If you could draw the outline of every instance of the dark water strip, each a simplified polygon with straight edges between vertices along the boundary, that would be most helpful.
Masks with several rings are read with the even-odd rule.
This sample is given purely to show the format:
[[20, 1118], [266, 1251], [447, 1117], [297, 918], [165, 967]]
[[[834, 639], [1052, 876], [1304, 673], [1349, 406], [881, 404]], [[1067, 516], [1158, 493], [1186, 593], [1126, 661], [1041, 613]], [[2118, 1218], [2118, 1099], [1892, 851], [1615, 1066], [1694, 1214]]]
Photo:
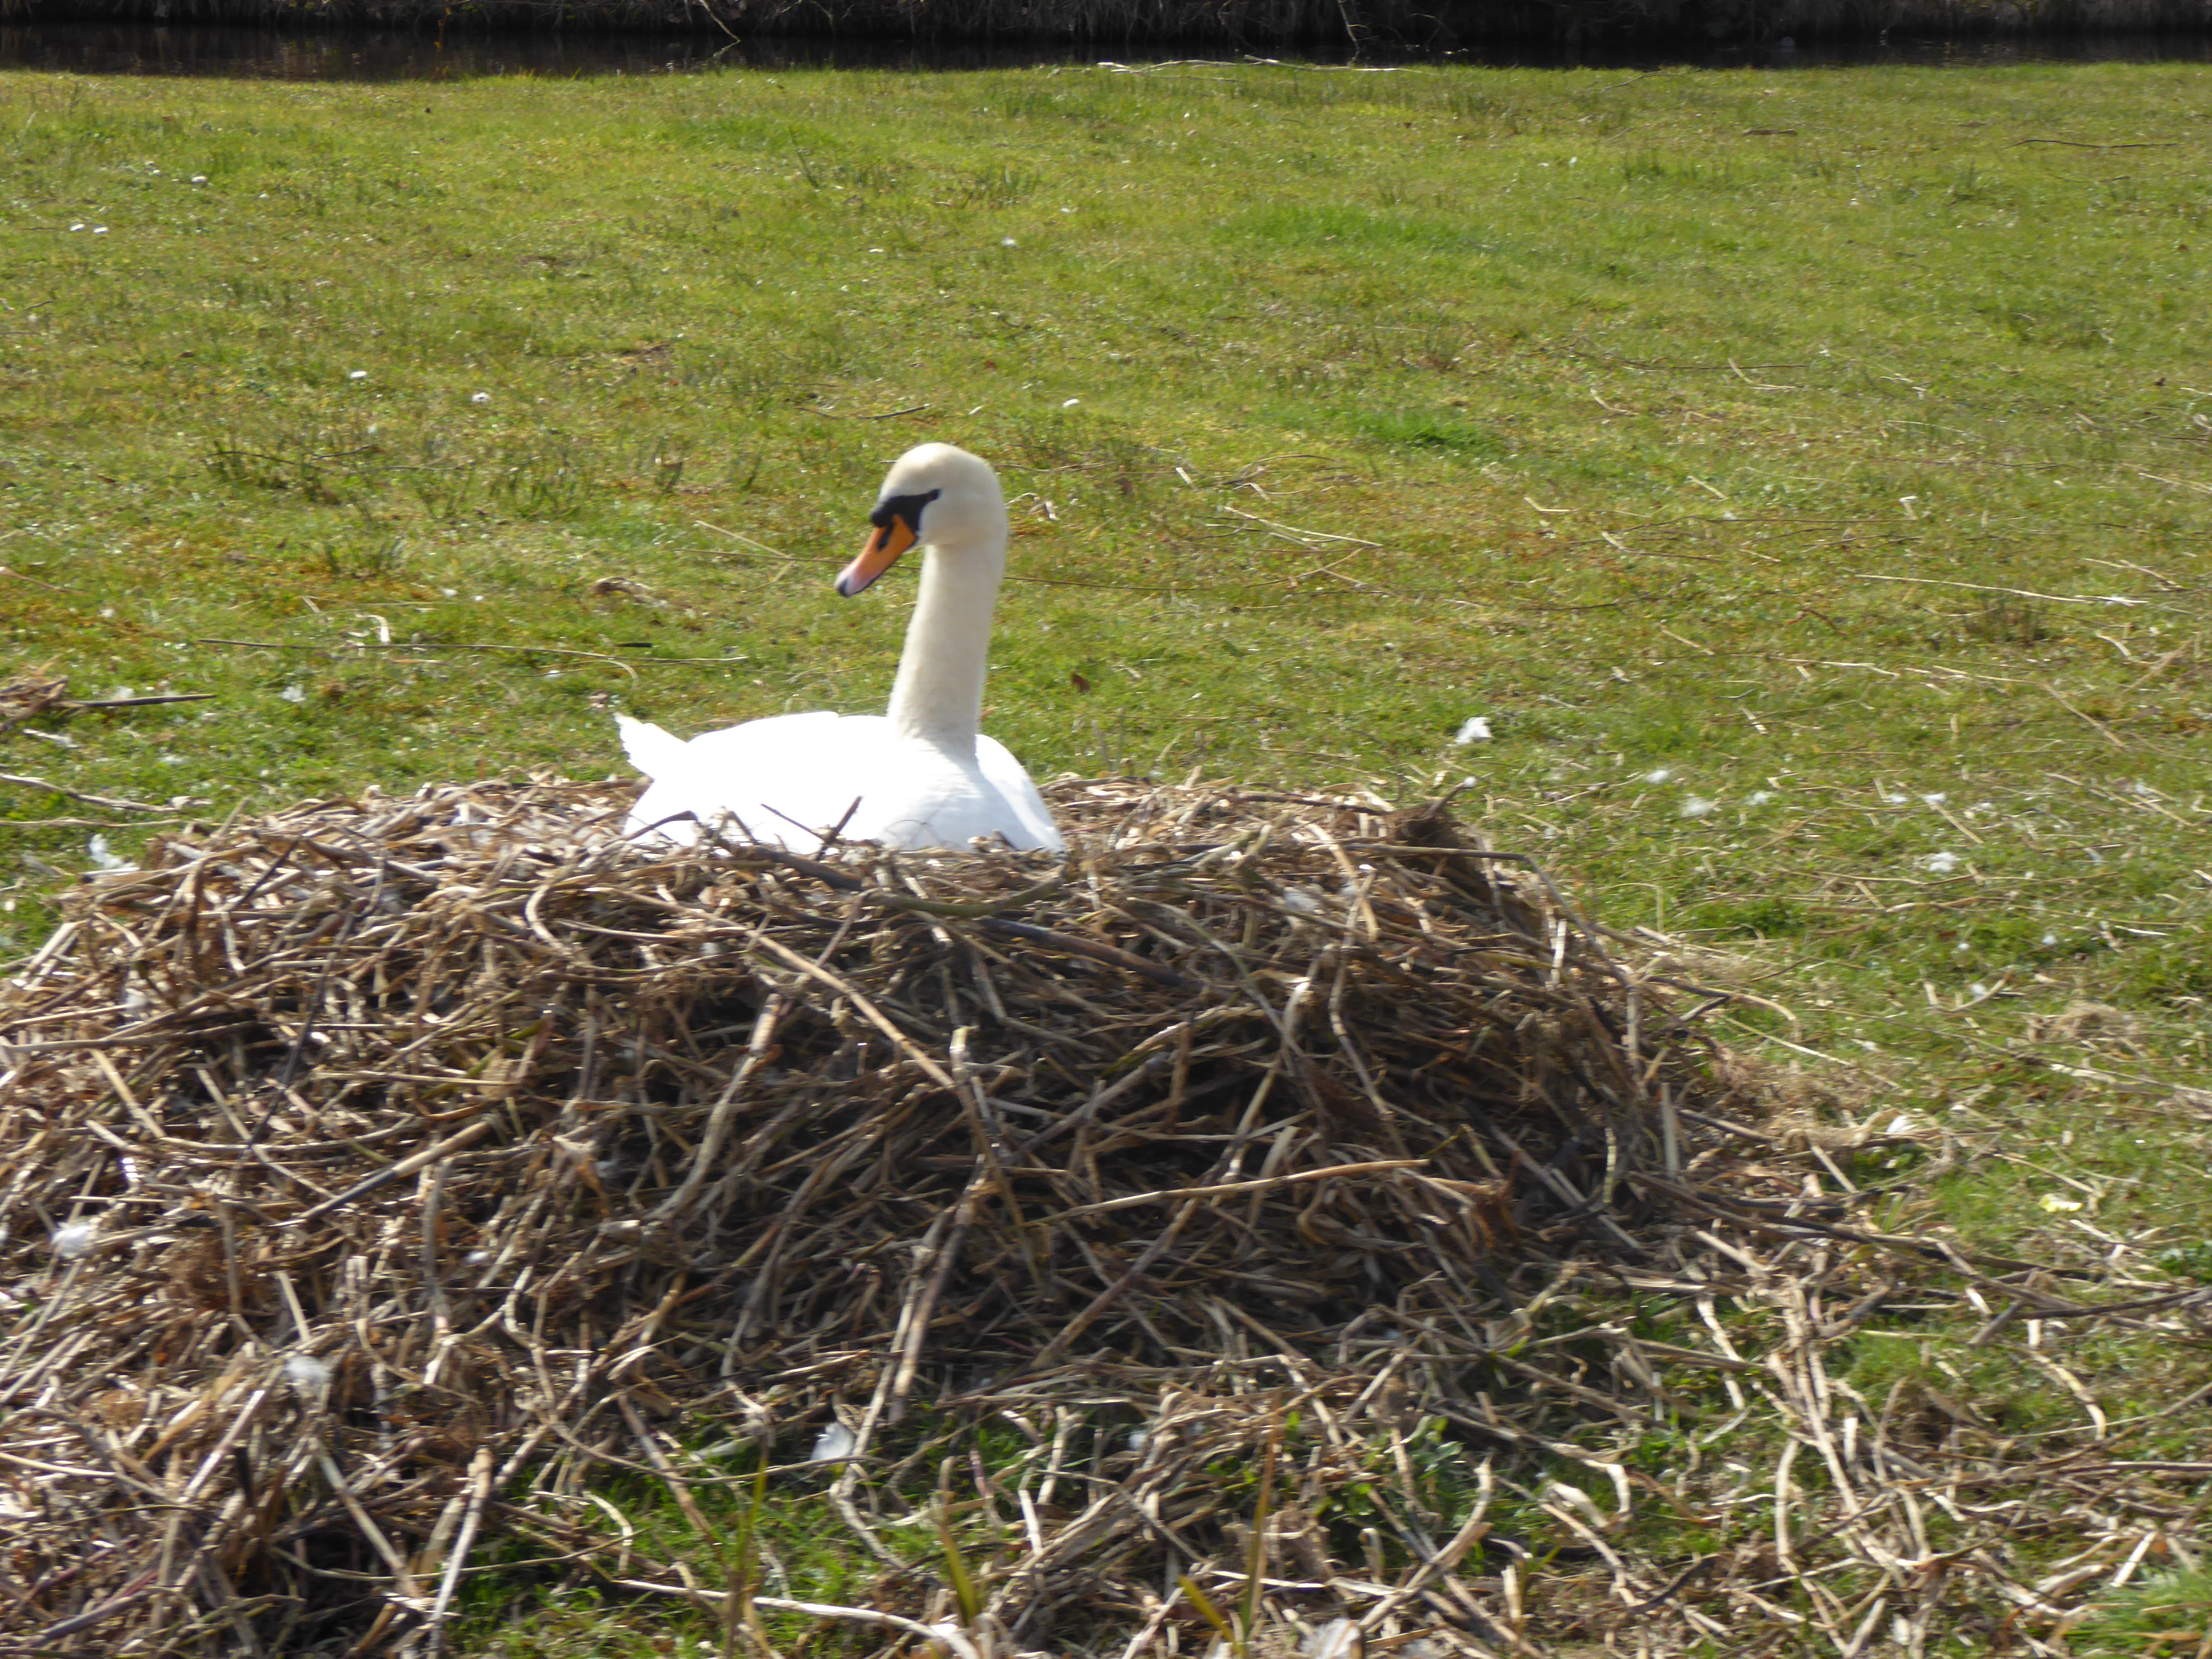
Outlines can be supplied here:
[[[1105, 58], [1127, 64], [1230, 58], [1228, 52], [1072, 46], [1065, 44], [967, 45], [864, 37], [659, 35], [649, 33], [434, 34], [402, 31], [296, 31], [235, 26], [113, 22], [0, 26], [0, 71], [374, 82], [524, 76], [558, 78], [693, 73], [720, 65], [763, 69], [878, 68], [941, 70], [1095, 63]], [[2043, 63], [2212, 62], [2212, 37], [2154, 35], [2068, 35], [2038, 39], [1905, 40], [1798, 46], [1790, 42], [1680, 51], [1494, 43], [1452, 51], [1369, 53], [1364, 63], [1451, 62], [1502, 67], [1808, 69], [1853, 65], [1988, 66]], [[1324, 52], [1298, 54], [1304, 61], [1332, 61]]]

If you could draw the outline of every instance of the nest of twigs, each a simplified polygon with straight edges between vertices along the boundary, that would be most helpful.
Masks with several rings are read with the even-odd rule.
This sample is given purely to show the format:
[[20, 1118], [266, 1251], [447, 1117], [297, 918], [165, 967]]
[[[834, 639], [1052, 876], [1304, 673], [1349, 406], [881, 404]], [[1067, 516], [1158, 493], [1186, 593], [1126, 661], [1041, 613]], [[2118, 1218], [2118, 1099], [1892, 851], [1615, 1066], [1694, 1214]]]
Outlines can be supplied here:
[[[10, 1256], [0, 1494], [15, 1651], [157, 1655], [439, 1650], [479, 1576], [525, 1591], [550, 1577], [688, 1601], [736, 1650], [873, 1652], [936, 1625], [956, 1651], [1124, 1651], [1225, 1624], [1341, 1618], [1478, 1653], [1521, 1648], [1526, 1546], [1492, 1532], [1492, 1451], [1570, 1460], [1628, 1507], [1620, 1463], [1561, 1437], [1619, 1420], [1663, 1360], [1617, 1325], [1537, 1340], [1577, 1272], [1707, 1295], [1713, 1270], [1650, 1265], [1650, 1224], [1696, 1194], [1681, 1172], [1718, 1130], [1731, 1073], [1686, 1017], [1712, 1002], [1633, 972], [1524, 861], [1468, 843], [1443, 813], [1218, 791], [1091, 783], [1057, 792], [1072, 855], [642, 851], [615, 836], [629, 790], [541, 782], [321, 804], [151, 847], [143, 867], [88, 881], [63, 927], [0, 993], [0, 1141]], [[772, 1548], [752, 1471], [774, 1458], [769, 1498], [814, 1492], [881, 1569], [864, 1606], [809, 1606]], [[713, 1583], [639, 1546], [611, 1482], [647, 1482], [731, 1568]], [[1030, 1441], [1011, 1464], [974, 1453], [980, 1424]], [[1552, 1503], [1540, 1479], [1533, 1498], [1596, 1544], [1605, 1517]], [[927, 1510], [941, 1543], [887, 1530]], [[1758, 1369], [1720, 1351], [1689, 1364]]]

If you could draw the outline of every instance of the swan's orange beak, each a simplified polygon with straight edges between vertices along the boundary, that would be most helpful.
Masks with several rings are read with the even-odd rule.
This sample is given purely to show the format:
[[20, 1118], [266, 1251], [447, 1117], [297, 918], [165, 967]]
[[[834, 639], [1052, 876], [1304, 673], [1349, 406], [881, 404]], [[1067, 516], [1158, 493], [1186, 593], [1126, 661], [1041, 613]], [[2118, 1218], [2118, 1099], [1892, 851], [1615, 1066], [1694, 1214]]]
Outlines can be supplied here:
[[859, 555], [841, 572], [836, 588], [841, 596], [850, 598], [861, 593], [879, 577], [916, 541], [915, 531], [904, 515], [894, 514], [886, 524], [872, 531]]

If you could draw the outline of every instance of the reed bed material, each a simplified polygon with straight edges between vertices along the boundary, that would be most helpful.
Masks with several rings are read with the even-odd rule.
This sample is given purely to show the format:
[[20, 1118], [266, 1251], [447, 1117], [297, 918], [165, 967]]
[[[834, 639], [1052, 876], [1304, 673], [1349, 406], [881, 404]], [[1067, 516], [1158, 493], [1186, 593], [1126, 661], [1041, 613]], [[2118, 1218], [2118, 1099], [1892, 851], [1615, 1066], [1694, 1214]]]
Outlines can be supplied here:
[[[1699, 1036], [1693, 1015], [1724, 997], [1625, 963], [1522, 860], [1471, 844], [1443, 811], [1109, 782], [1058, 787], [1072, 855], [642, 851], [616, 836], [629, 789], [540, 781], [322, 804], [155, 843], [143, 868], [99, 876], [0, 996], [0, 1212], [8, 1230], [0, 1476], [9, 1650], [140, 1655], [441, 1651], [468, 1575], [522, 1571], [484, 1541], [522, 1542], [544, 1573], [698, 1608], [737, 1650], [776, 1650], [764, 1619], [819, 1620], [789, 1651], [881, 1651], [932, 1630], [964, 1655], [1196, 1650], [1219, 1628], [1482, 1654], [1634, 1632], [1655, 1653], [1756, 1626], [1778, 1639], [1822, 1626], [1852, 1650], [1885, 1618], [1923, 1644], [1955, 1630], [2061, 1617], [2077, 1580], [2025, 1583], [2005, 1541], [2021, 1504], [2096, 1472], [2070, 1444], [1991, 1451], [1969, 1406], [1832, 1387], [1821, 1353], [1903, 1297], [1996, 1295], [2039, 1322], [2082, 1312], [2042, 1273], [1844, 1226], [1805, 1194], [1735, 1064]], [[1693, 1417], [1682, 1374], [1787, 1419], [1766, 1551], [1655, 1560], [1613, 1544], [1637, 1503], [1678, 1503], [1638, 1449]], [[767, 1461], [777, 1499], [807, 1483], [882, 1571], [864, 1607], [794, 1597], [742, 1498]], [[650, 1482], [735, 1563], [721, 1583], [644, 1549], [603, 1484]], [[2113, 1559], [2162, 1526], [2163, 1474], [2130, 1467], [2132, 1509], [2095, 1511]], [[1699, 1306], [1711, 1346], [1655, 1341], [1620, 1314], [1623, 1294]], [[1723, 1297], [1778, 1310], [1773, 1352], [1740, 1351], [1711, 1310]], [[2099, 1317], [2204, 1323], [2202, 1294], [2124, 1298]], [[992, 1466], [974, 1453], [984, 1424], [1030, 1448]], [[1818, 1565], [1838, 1589], [1778, 1591]], [[952, 1542], [915, 1548], [919, 1515]]]

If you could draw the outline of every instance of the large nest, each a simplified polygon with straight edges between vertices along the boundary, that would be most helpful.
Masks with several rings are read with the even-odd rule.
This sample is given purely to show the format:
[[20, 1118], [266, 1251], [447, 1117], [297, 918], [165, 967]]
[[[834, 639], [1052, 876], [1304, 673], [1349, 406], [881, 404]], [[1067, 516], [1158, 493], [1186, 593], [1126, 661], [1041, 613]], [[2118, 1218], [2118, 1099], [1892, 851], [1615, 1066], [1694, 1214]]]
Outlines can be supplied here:
[[[1533, 869], [1466, 842], [1443, 814], [1261, 794], [1091, 783], [1058, 790], [1071, 855], [641, 851], [614, 835], [628, 790], [544, 782], [316, 805], [151, 847], [143, 866], [88, 881], [63, 927], [0, 993], [0, 1141], [13, 1327], [0, 1391], [13, 1414], [0, 1502], [19, 1637], [43, 1652], [197, 1654], [435, 1649], [482, 1537], [530, 1538], [568, 1571], [752, 1620], [791, 1601], [647, 1570], [586, 1490], [613, 1471], [659, 1483], [704, 1534], [725, 1528], [755, 1454], [800, 1462], [886, 1572], [872, 1594], [878, 1623], [966, 1613], [970, 1644], [1036, 1640], [1074, 1595], [1098, 1630], [1200, 1616], [1157, 1589], [1210, 1563], [1225, 1605], [1244, 1544], [1208, 1489], [1302, 1434], [1301, 1474], [1259, 1505], [1277, 1578], [1326, 1578], [1347, 1544], [1284, 1542], [1340, 1489], [1413, 1479], [1408, 1434], [1559, 1451], [1559, 1415], [1604, 1410], [1589, 1360], [1527, 1348], [1532, 1265], [1636, 1260], [1638, 1227], [1722, 1102], [1721, 1067], [1668, 994], [1624, 966]], [[1370, 1506], [1367, 1571], [1317, 1584], [1334, 1607], [1415, 1607], [1488, 1528], [1431, 1534], [1418, 1485]], [[977, 1556], [972, 1593], [885, 1540], [881, 1522], [918, 1467], [951, 1515], [1007, 1512], [1018, 1547]], [[922, 1467], [950, 1428], [996, 1418], [1036, 1439], [1018, 1506], [981, 1463]]]

